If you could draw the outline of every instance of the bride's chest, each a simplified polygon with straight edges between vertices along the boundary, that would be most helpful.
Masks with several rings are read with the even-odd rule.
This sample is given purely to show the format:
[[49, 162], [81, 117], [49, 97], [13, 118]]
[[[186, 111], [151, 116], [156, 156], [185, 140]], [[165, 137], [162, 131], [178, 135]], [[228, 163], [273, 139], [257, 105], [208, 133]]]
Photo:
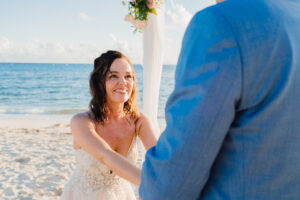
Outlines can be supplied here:
[[135, 133], [135, 126], [128, 124], [119, 124], [117, 125], [111, 124], [104, 126], [96, 126], [96, 131], [100, 137], [104, 139], [110, 146], [113, 149], [121, 154], [126, 155], [127, 150], [131, 143], [134, 135]]

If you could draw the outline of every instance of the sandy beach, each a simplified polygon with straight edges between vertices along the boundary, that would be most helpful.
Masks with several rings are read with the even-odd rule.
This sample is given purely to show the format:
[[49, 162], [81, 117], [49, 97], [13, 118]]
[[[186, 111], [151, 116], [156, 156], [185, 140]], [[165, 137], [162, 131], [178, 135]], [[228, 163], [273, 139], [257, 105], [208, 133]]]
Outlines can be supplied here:
[[[0, 195], [2, 200], [8, 200], [16, 199], [20, 200], [31, 199], [43, 200], [49, 199], [54, 200], [59, 198], [75, 166], [72, 145], [72, 136], [70, 132], [68, 120], [50, 120], [0, 119], [0, 149], [1, 153], [0, 162]], [[141, 165], [143, 154], [143, 149], [140, 148], [140, 158], [137, 165]], [[135, 190], [137, 194], [137, 188]]]

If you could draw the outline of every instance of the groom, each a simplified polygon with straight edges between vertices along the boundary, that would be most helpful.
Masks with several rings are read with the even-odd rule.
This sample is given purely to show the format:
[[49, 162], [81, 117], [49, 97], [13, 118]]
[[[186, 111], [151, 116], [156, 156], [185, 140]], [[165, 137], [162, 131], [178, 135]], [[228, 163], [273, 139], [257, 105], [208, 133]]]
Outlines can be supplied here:
[[142, 200], [191, 200], [196, 199], [227, 200], [285, 200], [300, 199], [300, 13], [300, 0], [228, 0], [197, 13], [193, 18], [187, 29], [183, 40], [181, 53], [177, 64], [175, 88], [167, 103], [166, 110], [167, 127], [161, 136], [156, 146], [148, 151], [143, 165], [141, 186], [139, 191]]

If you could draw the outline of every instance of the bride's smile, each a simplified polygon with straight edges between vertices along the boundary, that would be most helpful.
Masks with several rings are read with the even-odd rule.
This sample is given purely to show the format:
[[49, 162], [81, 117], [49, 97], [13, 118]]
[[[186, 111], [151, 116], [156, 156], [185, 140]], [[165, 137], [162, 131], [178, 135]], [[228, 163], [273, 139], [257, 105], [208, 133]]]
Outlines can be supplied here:
[[121, 88], [114, 90], [114, 92], [120, 94], [124, 94], [128, 93], [128, 90], [125, 88]]
[[134, 81], [131, 65], [124, 59], [120, 58], [115, 60], [112, 64], [106, 80], [106, 83], [107, 99], [109, 102], [120, 103], [125, 103], [130, 97], [132, 92]]

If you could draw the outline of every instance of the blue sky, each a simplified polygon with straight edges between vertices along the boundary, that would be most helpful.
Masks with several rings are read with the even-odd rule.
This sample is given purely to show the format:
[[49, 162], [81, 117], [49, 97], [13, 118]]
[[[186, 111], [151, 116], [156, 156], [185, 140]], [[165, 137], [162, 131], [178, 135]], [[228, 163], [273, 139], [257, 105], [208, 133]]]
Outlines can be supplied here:
[[[127, 8], [122, 5], [121, 0], [17, 0], [0, 0], [0, 62], [36, 62], [59, 63], [92, 63], [94, 58], [98, 56], [103, 52], [109, 49], [115, 49], [124, 52], [135, 63], [141, 63], [142, 59], [142, 33], [133, 34], [133, 29], [129, 23], [124, 21], [124, 17], [127, 13]], [[208, 6], [215, 4], [215, 0], [165, 0], [165, 44], [166, 50], [164, 64], [175, 64], [180, 50], [181, 42], [185, 28], [192, 16], [198, 11]]]

